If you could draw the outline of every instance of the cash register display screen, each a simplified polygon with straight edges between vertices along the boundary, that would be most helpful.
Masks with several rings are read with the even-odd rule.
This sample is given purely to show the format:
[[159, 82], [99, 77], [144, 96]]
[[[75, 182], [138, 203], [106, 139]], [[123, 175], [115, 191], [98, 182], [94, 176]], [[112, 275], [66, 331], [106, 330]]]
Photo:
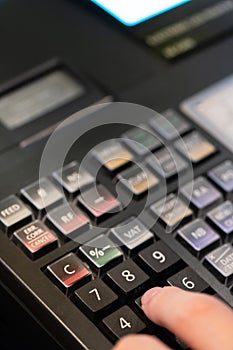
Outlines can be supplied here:
[[70, 102], [79, 98], [86, 93], [83, 85], [64, 70], [56, 70], [32, 81], [0, 97], [0, 122], [8, 129], [13, 130], [35, 120], [36, 119], [45, 115]]
[[95, 3], [118, 20], [124, 24], [128, 26], [133, 26], [140, 23], [152, 18], [160, 14], [190, 1], [191, 0], [90, 0]]
[[223, 80], [217, 83], [188, 99], [181, 104], [181, 109], [196, 122], [199, 124], [229, 149], [233, 152], [233, 75], [230, 75]]

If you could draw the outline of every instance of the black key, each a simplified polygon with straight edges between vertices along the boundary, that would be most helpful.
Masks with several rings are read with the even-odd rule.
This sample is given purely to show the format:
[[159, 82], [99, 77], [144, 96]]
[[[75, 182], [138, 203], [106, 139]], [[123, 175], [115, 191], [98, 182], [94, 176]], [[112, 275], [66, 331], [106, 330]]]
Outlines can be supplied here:
[[125, 142], [132, 152], [136, 153], [136, 155], [140, 156], [144, 156], [151, 151], [153, 151], [160, 147], [161, 147], [161, 143], [158, 138], [154, 135], [152, 130], [148, 127], [145, 125], [139, 125], [139, 126], [129, 130], [129, 131], [122, 135], [123, 138], [125, 138]]
[[0, 202], [0, 224], [2, 229], [6, 232], [11, 232], [19, 227], [24, 225], [32, 219], [32, 214], [31, 212], [24, 204], [20, 199], [13, 195], [12, 195], [7, 198], [1, 201]]
[[182, 143], [180, 140], [176, 141], [175, 145], [178, 150], [189, 160], [193, 163], [195, 164], [200, 162], [206, 159], [212, 155], [217, 151], [215, 146], [202, 135], [199, 132], [195, 131], [187, 135], [182, 138]]
[[188, 168], [188, 165], [174, 149], [170, 148], [164, 148], [160, 150], [149, 156], [146, 160], [147, 163], [150, 167], [152, 169], [157, 173], [164, 178], [169, 179], [181, 173]]
[[114, 305], [118, 298], [116, 294], [104, 283], [99, 279], [97, 279], [92, 281], [75, 291], [75, 298], [74, 300], [83, 311], [92, 319], [97, 318], [110, 308]]
[[146, 245], [153, 241], [154, 236], [152, 232], [148, 230], [146, 226], [138, 219], [134, 217], [132, 217], [118, 226], [117, 226], [112, 229], [111, 228], [111, 233], [114, 241], [115, 241], [121, 245], [131, 254], [138, 250], [143, 248]]
[[66, 203], [48, 212], [47, 217], [48, 221], [52, 223], [52, 224], [64, 237], [75, 238], [79, 234], [89, 229], [90, 225], [90, 221], [77, 207], [71, 206], [67, 203]]
[[127, 260], [117, 266], [109, 271], [106, 276], [106, 279], [115, 291], [116, 290], [123, 299], [130, 297], [134, 294], [136, 294], [144, 291], [146, 287], [146, 283], [148, 282], [149, 278], [132, 260]]
[[223, 190], [225, 194], [227, 199], [229, 199], [233, 198], [233, 162], [229, 160], [228, 160], [213, 169], [208, 173], [208, 175], [213, 182], [222, 190]]
[[79, 248], [81, 253], [87, 258], [89, 263], [95, 268], [102, 272], [108, 268], [113, 266], [123, 260], [123, 253], [107, 236], [103, 234], [95, 238]]
[[135, 166], [121, 173], [116, 177], [119, 181], [121, 186], [126, 189], [131, 193], [137, 198], [146, 193], [150, 190], [154, 188], [159, 184], [159, 180], [148, 168], [143, 165], [142, 167], [138, 166]]
[[62, 185], [69, 194], [74, 194], [81, 190], [85, 189], [94, 183], [95, 181], [94, 177], [87, 171], [83, 169], [79, 170], [79, 164], [75, 161], [65, 166], [64, 168], [54, 172], [53, 175], [56, 180]]
[[205, 257], [205, 259], [204, 263], [217, 278], [223, 283], [227, 282], [228, 283], [232, 281], [233, 279], [233, 248], [231, 244], [227, 243], [216, 249], [210, 253]]
[[232, 234], [233, 234], [233, 204], [229, 201], [227, 201], [210, 211], [207, 215], [207, 219], [228, 239], [230, 239]]
[[139, 255], [139, 259], [140, 259], [139, 263], [146, 269], [144, 270], [149, 270], [151, 275], [153, 279], [158, 281], [162, 278], [166, 277], [169, 273], [174, 272], [180, 267], [183, 266], [179, 256], [172, 251], [167, 245], [161, 241], [159, 241], [150, 246], [142, 251]]
[[100, 145], [96, 147], [95, 148], [93, 152], [94, 157], [100, 162], [100, 164], [104, 166], [108, 171], [113, 172], [117, 170], [118, 170], [132, 161], [133, 157], [132, 153], [123, 145], [119, 142], [115, 140], [109, 140], [111, 141], [107, 141]]
[[199, 276], [198, 276], [196, 272], [189, 267], [186, 267], [185, 269], [179, 272], [168, 279], [167, 281], [169, 285], [178, 287], [182, 289], [187, 291], [202, 292], [206, 291], [209, 287], [207, 283]]
[[57, 236], [46, 227], [41, 221], [35, 221], [14, 232], [13, 237], [14, 242], [19, 245], [30, 258], [35, 259], [43, 255], [49, 251], [57, 247], [58, 243]]
[[178, 230], [177, 235], [177, 239], [182, 243], [195, 255], [200, 258], [209, 251], [219, 245], [220, 237], [218, 233], [213, 230], [210, 226], [201, 219], [196, 219], [198, 220], [193, 221], [185, 226]]
[[179, 137], [181, 135], [191, 130], [191, 126], [179, 113], [172, 109], [169, 109], [157, 115], [150, 120], [150, 124], [156, 132], [158, 132], [164, 139], [169, 141]]
[[103, 186], [99, 185], [88, 190], [82, 193], [78, 198], [78, 202], [97, 222], [104, 219], [108, 216], [115, 213], [119, 212], [120, 207], [121, 205], [119, 201]]
[[131, 334], [141, 333], [145, 330], [146, 326], [145, 325], [136, 315], [131, 309], [126, 306], [124, 306], [109, 316], [103, 319], [103, 326], [106, 333], [113, 341], [115, 341], [126, 335]]
[[22, 196], [26, 199], [33, 208], [40, 213], [44, 211], [45, 209], [49, 209], [54, 206], [60, 204], [63, 200], [63, 196], [62, 194], [49, 179], [45, 178], [44, 178], [39, 181], [32, 184], [22, 189], [21, 192]]
[[174, 194], [171, 194], [161, 200], [160, 200], [151, 206], [150, 208], [152, 212], [160, 221], [166, 228], [167, 231], [170, 232], [174, 230], [179, 225], [188, 221], [193, 218], [193, 213], [191, 209], [179, 198]]
[[184, 197], [187, 202], [191, 204], [192, 208], [200, 215], [202, 215], [222, 201], [222, 195], [208, 180], [203, 177], [198, 177], [198, 178], [182, 187], [180, 192]]
[[48, 272], [50, 273], [50, 277], [53, 278], [54, 282], [64, 291], [66, 291], [71, 288], [77, 287], [77, 284], [83, 284], [91, 279], [91, 272], [83, 263], [74, 253], [70, 253], [47, 267]]

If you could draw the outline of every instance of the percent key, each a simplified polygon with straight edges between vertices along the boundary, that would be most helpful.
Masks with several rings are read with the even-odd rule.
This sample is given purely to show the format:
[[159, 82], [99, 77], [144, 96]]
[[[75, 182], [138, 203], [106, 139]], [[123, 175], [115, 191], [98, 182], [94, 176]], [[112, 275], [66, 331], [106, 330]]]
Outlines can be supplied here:
[[102, 272], [111, 267], [117, 264], [123, 260], [123, 254], [121, 250], [109, 238], [104, 235], [101, 235], [96, 238], [88, 242], [84, 245], [79, 248], [83, 256], [87, 259], [89, 264], [91, 265], [100, 272]]

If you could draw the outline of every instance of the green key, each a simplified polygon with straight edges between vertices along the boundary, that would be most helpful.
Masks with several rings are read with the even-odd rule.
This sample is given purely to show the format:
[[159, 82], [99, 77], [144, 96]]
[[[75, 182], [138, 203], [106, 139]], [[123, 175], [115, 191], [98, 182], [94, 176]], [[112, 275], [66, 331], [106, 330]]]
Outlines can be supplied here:
[[122, 136], [125, 138], [125, 141], [132, 151], [134, 151], [137, 155], [141, 156], [147, 153], [160, 147], [161, 147], [161, 144], [158, 138], [154, 135], [152, 130], [149, 129], [149, 127], [141, 125], [141, 126], [131, 129]]
[[79, 248], [84, 257], [87, 258], [89, 263], [95, 268], [101, 271], [113, 266], [117, 264], [123, 260], [123, 253], [109, 238], [102, 234], [96, 238], [88, 242], [84, 245]]

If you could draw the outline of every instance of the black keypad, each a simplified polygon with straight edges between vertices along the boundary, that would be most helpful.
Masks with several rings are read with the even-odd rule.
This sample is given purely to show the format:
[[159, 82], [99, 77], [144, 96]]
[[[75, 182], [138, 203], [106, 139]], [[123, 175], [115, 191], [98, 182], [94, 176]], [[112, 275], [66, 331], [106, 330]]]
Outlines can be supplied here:
[[127, 307], [126, 305], [109, 316], [103, 319], [103, 323], [104, 329], [107, 335], [114, 341], [118, 340], [120, 338], [129, 334], [142, 333], [146, 328], [145, 324], [142, 321], [129, 307]]
[[191, 205], [194, 209], [199, 215], [203, 215], [205, 213], [212, 207], [213, 207], [222, 201], [222, 196], [220, 192], [205, 178], [203, 177], [198, 177], [198, 178], [182, 187], [181, 190], [181, 194], [182, 194], [188, 203], [189, 201]]
[[136, 127], [130, 130], [121, 136], [126, 140], [124, 140], [125, 142], [132, 152], [136, 153], [136, 155], [140, 156], [144, 156], [151, 151], [153, 151], [160, 147], [161, 147], [161, 143], [157, 137], [153, 134], [153, 132], [148, 126], [144, 125], [140, 125], [139, 127]]
[[113, 289], [118, 291], [119, 295], [123, 298], [130, 297], [134, 294], [136, 294], [144, 291], [149, 278], [132, 260], [127, 260], [117, 266], [109, 271], [108, 272], [106, 277], [106, 281], [111, 285]]
[[22, 196], [27, 200], [34, 209], [40, 213], [44, 211], [45, 209], [49, 209], [54, 206], [57, 205], [63, 201], [63, 197], [62, 194], [50, 180], [46, 178], [44, 178], [39, 181], [32, 184], [22, 189], [21, 192]]
[[178, 268], [182, 266], [182, 262], [179, 256], [174, 252], [166, 245], [162, 241], [158, 241], [141, 252], [139, 254], [139, 259], [140, 259], [139, 263], [147, 270], [149, 269], [151, 275], [153, 279], [157, 281], [161, 281], [170, 273], [175, 272]]
[[169, 109], [154, 117], [150, 120], [150, 124], [156, 132], [158, 132], [164, 139], [168, 141], [173, 140], [177, 138], [181, 135], [191, 130], [191, 126], [179, 113], [172, 109]]
[[32, 220], [32, 214], [31, 212], [24, 204], [20, 199], [13, 195], [5, 199], [0, 202], [0, 224], [2, 229], [6, 232], [11, 232], [21, 226]]
[[165, 198], [162, 199], [151, 206], [151, 210], [152, 212], [166, 228], [167, 231], [169, 232], [173, 231], [176, 227], [188, 221], [193, 218], [193, 213], [191, 209], [186, 205], [184, 201], [183, 201], [174, 194], [170, 194]]
[[89, 229], [90, 225], [89, 219], [77, 208], [66, 203], [52, 210], [47, 214], [47, 218], [50, 223], [65, 237], [74, 238], [81, 233]]
[[177, 238], [195, 255], [200, 258], [206, 253], [217, 246], [220, 242], [220, 237], [218, 233], [204, 221], [200, 219], [197, 219], [178, 230], [177, 234]]
[[90, 318], [94, 319], [104, 315], [104, 314], [108, 309], [113, 307], [116, 302], [118, 298], [116, 294], [100, 279], [96, 279], [88, 283], [82, 287], [75, 291], [75, 296], [74, 300], [84, 311]]
[[146, 161], [151, 168], [157, 173], [164, 178], [169, 179], [178, 174], [181, 174], [188, 166], [187, 164], [175, 150], [171, 148], [164, 148], [147, 157]]
[[111, 235], [115, 241], [122, 245], [125, 250], [131, 254], [149, 244], [153, 241], [154, 236], [152, 232], [138, 219], [132, 216], [131, 218], [124, 222], [123, 222], [118, 226], [111, 229]]
[[[231, 160], [224, 161], [221, 148], [215, 158], [208, 159], [218, 151], [216, 146], [200, 133], [194, 129], [193, 125], [175, 111], [167, 110], [162, 115], [158, 115], [142, 124], [123, 133], [121, 141], [116, 138], [99, 144], [92, 150], [92, 162], [89, 168], [99, 165], [97, 181], [88, 171], [79, 167], [79, 163], [75, 161], [50, 174], [54, 177], [43, 178], [21, 190], [21, 200], [16, 196], [12, 196], [0, 202], [0, 220], [1, 228], [10, 234], [1, 237], [3, 241], [9, 240], [13, 241], [12, 245], [22, 257], [20, 249], [24, 251], [34, 262], [26, 257], [25, 261], [44, 272], [53, 294], [59, 293], [63, 299], [62, 310], [64, 310], [66, 300], [75, 311], [75, 306], [103, 333], [100, 337], [108, 343], [104, 335], [114, 342], [125, 335], [144, 332], [156, 335], [170, 347], [176, 349], [186, 348], [173, 334], [151, 322], [145, 315], [141, 307], [141, 297], [146, 290], [154, 286], [176, 286], [188, 291], [213, 293], [217, 292], [228, 297], [225, 289], [232, 291], [233, 279], [233, 247], [232, 243], [233, 231], [233, 164]], [[189, 161], [193, 162], [195, 179], [192, 183], [186, 183], [190, 166]], [[220, 282], [215, 284], [215, 291], [210, 287], [215, 278], [222, 283], [223, 293], [219, 291]], [[163, 187], [162, 182], [167, 184], [167, 195], [161, 194]], [[178, 175], [181, 175], [181, 195], [177, 184]], [[122, 206], [128, 198], [132, 199], [127, 208]], [[141, 209], [142, 204], [144, 209], [140, 219], [136, 217]], [[179, 136], [184, 135], [184, 148]], [[86, 331], [92, 337], [92, 327]], [[115, 193], [122, 194], [121, 201], [117, 197]], [[105, 225], [98, 224], [109, 218]], [[203, 265], [201, 270], [193, 267]], [[134, 158], [139, 161], [133, 165]], [[220, 165], [215, 163], [221, 158]], [[65, 326], [69, 325], [62, 319]]]
[[201, 292], [205, 292], [209, 287], [207, 283], [201, 278], [198, 275], [195, 271], [188, 267], [185, 268], [185, 269], [179, 272], [168, 279], [167, 281], [169, 285], [178, 287], [184, 290], [188, 291]]
[[232, 202], [228, 201], [226, 201], [215, 208], [207, 214], [207, 219], [228, 239], [230, 239], [232, 234], [233, 234], [233, 206]]
[[233, 162], [228, 160], [208, 172], [208, 174], [209, 178], [225, 193], [226, 199], [232, 199], [233, 195]]
[[64, 168], [54, 172], [53, 175], [56, 180], [62, 185], [69, 194], [74, 194], [78, 192], [78, 191], [82, 189], [83, 190], [92, 185], [95, 181], [94, 177], [87, 171], [83, 169], [79, 170], [79, 164], [75, 161], [65, 166]]
[[100, 186], [90, 188], [90, 189], [82, 193], [78, 198], [78, 202], [97, 222], [104, 219], [108, 216], [115, 213], [119, 212], [121, 205], [119, 201], [103, 186], [99, 185]]

